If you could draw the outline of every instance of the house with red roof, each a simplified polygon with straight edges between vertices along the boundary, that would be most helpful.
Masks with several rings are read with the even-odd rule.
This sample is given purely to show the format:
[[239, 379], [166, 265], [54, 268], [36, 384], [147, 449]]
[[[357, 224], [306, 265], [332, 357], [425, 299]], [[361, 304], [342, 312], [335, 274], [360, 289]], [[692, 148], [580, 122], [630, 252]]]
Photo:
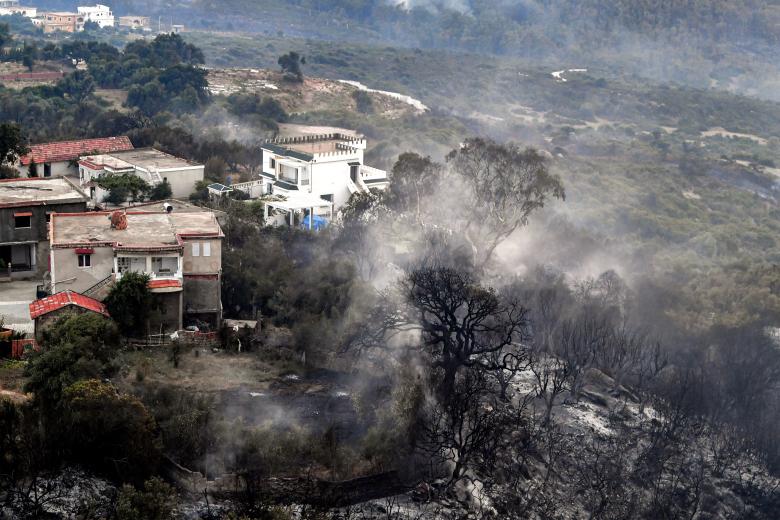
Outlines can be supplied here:
[[169, 206], [170, 211], [149, 211], [119, 210], [112, 212], [90, 212], [78, 214], [57, 214], [51, 219], [50, 228], [51, 249], [50, 256], [52, 292], [71, 290], [98, 300], [104, 299], [113, 285], [130, 272], [149, 275], [148, 289], [155, 295], [156, 305], [150, 317], [149, 330], [156, 334], [176, 331], [190, 325], [197, 325], [202, 330], [206, 324], [214, 330], [220, 324], [222, 315], [221, 294], [221, 247], [224, 236], [214, 213], [200, 208], [196, 211], [177, 210]]
[[128, 136], [111, 137], [53, 142], [30, 145], [30, 152], [20, 158], [17, 162], [16, 167], [22, 177], [29, 177], [30, 164], [34, 161], [37, 167], [37, 177], [58, 177], [68, 175], [77, 176], [79, 172], [77, 163], [79, 158], [83, 156], [135, 150]]
[[41, 340], [44, 331], [60, 318], [67, 313], [81, 314], [86, 313], [95, 313], [109, 318], [108, 310], [105, 305], [97, 300], [70, 290], [66, 290], [34, 301], [29, 305], [30, 317], [35, 321], [35, 337], [37, 341]]

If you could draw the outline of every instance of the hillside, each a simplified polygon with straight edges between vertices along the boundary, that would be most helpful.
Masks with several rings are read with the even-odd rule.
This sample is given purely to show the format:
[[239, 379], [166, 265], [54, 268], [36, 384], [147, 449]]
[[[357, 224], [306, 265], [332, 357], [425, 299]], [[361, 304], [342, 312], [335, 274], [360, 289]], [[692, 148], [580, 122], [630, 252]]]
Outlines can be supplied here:
[[[286, 112], [292, 115], [322, 112], [329, 112], [346, 114], [359, 112], [355, 95], [359, 89], [352, 85], [333, 80], [313, 77], [307, 77], [302, 84], [286, 81], [282, 72], [253, 69], [210, 69], [208, 75], [209, 89], [212, 94], [225, 96], [241, 92], [254, 93], [273, 98], [280, 103]], [[396, 99], [390, 96], [377, 93], [367, 93], [370, 103], [370, 113], [379, 117], [390, 119], [396, 119], [404, 116], [418, 114], [418, 110], [408, 102]]]
[[[8, 167], [30, 142], [126, 134], [134, 146], [176, 155], [153, 166], [173, 186], [177, 170], [187, 173], [190, 204], [164, 204], [166, 181], [150, 187], [138, 171], [106, 158], [105, 173], [92, 179], [117, 204], [143, 201], [143, 211], [88, 213], [39, 219], [50, 240], [50, 285], [106, 289], [106, 300], [36, 322], [40, 346], [20, 361], [0, 362], [0, 517], [188, 520], [630, 520], [775, 520], [780, 514], [780, 103], [770, 99], [779, 68], [764, 52], [775, 45], [776, 3], [745, 0], [616, 1], [588, 0], [405, 2], [401, 8], [381, 0], [127, 1], [115, 3], [116, 14], [143, 8], [187, 20], [189, 32], [135, 38], [120, 49], [112, 43], [129, 35], [113, 28], [37, 39], [38, 61], [83, 59], [87, 66], [52, 84], [20, 89], [0, 88], [0, 114], [6, 136], [18, 146], [5, 156]], [[8, 208], [22, 234], [29, 213]], [[364, 140], [310, 135], [336, 132], [361, 134]], [[251, 180], [257, 197], [251, 201], [238, 182]]]
[[[777, 179], [774, 165], [780, 163], [780, 104], [718, 92], [653, 84], [629, 75], [601, 69], [571, 71], [533, 65], [523, 60], [366, 46], [264, 38], [265, 45], [255, 46], [252, 37], [198, 36], [209, 63], [242, 62], [258, 67], [273, 67], [276, 56], [293, 49], [307, 56], [306, 76], [356, 80], [376, 89], [393, 90], [416, 97], [431, 108], [431, 112], [409, 119], [374, 121], [339, 112], [297, 112], [292, 122], [354, 127], [369, 135], [378, 146], [371, 159], [388, 168], [399, 152], [413, 150], [439, 158], [463, 137], [482, 134], [519, 141], [548, 151], [555, 159], [555, 168], [572, 187], [568, 202], [559, 209], [588, 230], [608, 237], [618, 232], [632, 237], [630, 255], [652, 243], [664, 246], [653, 253], [666, 265], [669, 255], [678, 256], [683, 249], [703, 255], [696, 269], [749, 258], [773, 261], [780, 255], [776, 241]], [[479, 77], [458, 73], [465, 62], [479, 70]], [[645, 257], [629, 270], [643, 271], [654, 259]], [[272, 90], [266, 90], [264, 95], [279, 96]], [[764, 202], [756, 206], [755, 196]]]

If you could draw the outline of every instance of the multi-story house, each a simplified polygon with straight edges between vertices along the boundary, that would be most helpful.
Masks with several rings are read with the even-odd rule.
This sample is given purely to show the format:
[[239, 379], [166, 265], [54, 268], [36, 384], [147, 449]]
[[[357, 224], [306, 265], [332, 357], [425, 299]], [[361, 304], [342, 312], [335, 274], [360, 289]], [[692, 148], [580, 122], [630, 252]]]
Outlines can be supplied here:
[[[259, 192], [287, 197], [292, 212], [296, 207], [305, 208], [304, 213], [314, 208], [314, 215], [327, 216], [329, 211], [337, 210], [347, 202], [353, 193], [375, 189], [385, 189], [389, 183], [386, 172], [362, 164], [367, 141], [361, 136], [336, 133], [321, 135], [309, 135], [277, 139], [261, 145], [263, 152], [261, 173], [262, 181], [253, 183], [248, 187], [241, 184], [232, 187], [236, 189], [243, 189], [256, 197]], [[295, 203], [300, 198], [300, 204]]]
[[115, 18], [109, 6], [98, 4], [92, 6], [81, 6], [77, 7], [78, 13], [84, 17], [85, 22], [95, 22], [100, 28], [111, 27], [115, 26]]
[[53, 215], [50, 226], [51, 248], [51, 293], [71, 290], [99, 300], [105, 298], [111, 286], [129, 272], [137, 272], [149, 275], [149, 288], [156, 296], [156, 306], [152, 311], [149, 333], [166, 333], [191, 325], [218, 327], [222, 318], [221, 293], [221, 244], [224, 236], [213, 211], [177, 212], [117, 211], [111, 212], [96, 212]]
[[78, 13], [66, 12], [44, 12], [38, 19], [41, 23], [44, 33], [52, 33], [57, 31], [73, 33], [83, 31], [85, 20], [84, 16]]
[[98, 186], [96, 180], [101, 176], [106, 175], [129, 174], [137, 176], [153, 186], [161, 183], [165, 180], [170, 184], [173, 198], [186, 198], [195, 191], [196, 184], [204, 179], [204, 165], [195, 163], [173, 156], [152, 148], [145, 148], [83, 157], [79, 162], [79, 181], [82, 187], [89, 192], [92, 199], [97, 203], [103, 202], [107, 193]]
[[19, 158], [15, 166], [21, 176], [26, 178], [29, 174], [30, 163], [34, 161], [38, 170], [36, 174], [40, 177], [55, 177], [68, 175], [77, 176], [79, 172], [77, 162], [80, 156], [90, 154], [107, 153], [131, 150], [135, 149], [127, 136], [112, 137], [44, 143], [31, 145], [29, 153]]
[[49, 270], [48, 260], [49, 256], [48, 224], [52, 215], [58, 213], [86, 212], [89, 197], [67, 178], [57, 178], [51, 179], [35, 178], [33, 179], [12, 179], [0, 180], [0, 266], [4, 269], [11, 265], [13, 276], [22, 278], [39, 277]]

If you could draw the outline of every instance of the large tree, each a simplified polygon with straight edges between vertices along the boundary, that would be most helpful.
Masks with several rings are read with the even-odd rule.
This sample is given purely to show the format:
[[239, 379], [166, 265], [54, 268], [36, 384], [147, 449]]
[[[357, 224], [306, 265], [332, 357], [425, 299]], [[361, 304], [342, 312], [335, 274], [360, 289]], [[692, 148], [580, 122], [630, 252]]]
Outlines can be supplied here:
[[446, 400], [453, 392], [458, 375], [463, 369], [502, 370], [517, 366], [518, 351], [513, 348], [517, 343], [527, 340], [530, 332], [526, 309], [517, 301], [504, 299], [492, 289], [483, 287], [468, 273], [445, 267], [422, 267], [408, 273], [401, 282], [398, 297], [385, 297], [371, 320], [377, 327], [367, 327], [358, 337], [363, 346], [385, 346], [389, 339], [400, 334], [419, 333], [419, 340], [412, 340], [412, 346], [419, 345], [433, 368], [441, 373], [436, 383], [439, 399]]
[[8, 122], [0, 124], [0, 165], [11, 164], [17, 161], [18, 157], [28, 153], [29, 149], [26, 144], [26, 138], [19, 124]]
[[303, 82], [303, 73], [301, 68], [306, 62], [305, 58], [295, 51], [292, 51], [284, 55], [283, 55], [278, 58], [278, 63], [285, 74], [285, 78], [299, 82]]
[[447, 161], [452, 174], [450, 188], [457, 197], [448, 206], [448, 212], [454, 220], [453, 225], [465, 233], [476, 249], [476, 266], [483, 269], [491, 258], [496, 247], [520, 227], [527, 224], [529, 216], [544, 205], [550, 197], [563, 199], [565, 195], [563, 186], [559, 177], [549, 172], [546, 158], [534, 149], [522, 149], [514, 144], [501, 144], [488, 139], [472, 138], [448, 154]]
[[399, 156], [391, 171], [391, 183], [385, 197], [389, 207], [399, 212], [414, 215], [419, 224], [423, 224], [423, 215], [426, 209], [424, 205], [433, 202], [430, 198], [440, 186], [443, 176], [443, 169], [441, 165], [436, 163], [429, 157], [424, 157], [415, 153], [407, 152]]
[[87, 99], [94, 93], [96, 86], [95, 82], [90, 73], [86, 71], [77, 70], [64, 78], [57, 83], [57, 87], [60, 92], [79, 103], [83, 103]]

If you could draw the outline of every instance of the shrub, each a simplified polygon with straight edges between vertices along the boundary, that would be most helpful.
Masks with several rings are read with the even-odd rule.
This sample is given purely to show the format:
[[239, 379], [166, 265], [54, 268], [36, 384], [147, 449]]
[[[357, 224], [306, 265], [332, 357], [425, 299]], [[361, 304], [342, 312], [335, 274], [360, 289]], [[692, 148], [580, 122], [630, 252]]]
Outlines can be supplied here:
[[129, 485], [124, 485], [119, 494], [117, 502], [116, 515], [116, 520], [134, 520], [138, 519], [151, 520], [167, 520], [172, 518], [177, 502], [177, 498], [173, 488], [159, 478], [155, 477], [144, 482], [143, 490], [139, 490]]
[[111, 476], [120, 481], [136, 481], [152, 474], [156, 469], [160, 455], [160, 445], [155, 434], [156, 426], [154, 420], [140, 400], [132, 396], [118, 393], [114, 386], [92, 379], [75, 383], [64, 390], [63, 413], [64, 435], [59, 441], [68, 446], [69, 459]]
[[114, 319], [123, 335], [130, 337], [137, 337], [143, 334], [150, 310], [153, 306], [153, 297], [147, 286], [149, 279], [149, 275], [127, 271], [111, 290], [105, 302], [109, 312]]

